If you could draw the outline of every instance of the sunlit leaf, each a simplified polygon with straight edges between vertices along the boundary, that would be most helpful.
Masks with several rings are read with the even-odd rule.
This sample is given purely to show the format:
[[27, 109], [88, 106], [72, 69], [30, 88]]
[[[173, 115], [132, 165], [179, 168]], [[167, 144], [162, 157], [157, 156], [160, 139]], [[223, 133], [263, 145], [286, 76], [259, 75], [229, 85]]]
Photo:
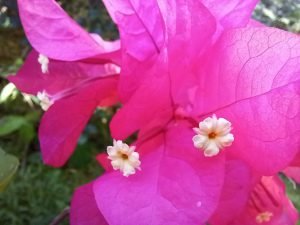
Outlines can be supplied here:
[[9, 98], [10, 97], [15, 95], [17, 91], [15, 85], [12, 83], [8, 83], [2, 90], [0, 94], [0, 103], [7, 101]]
[[3, 192], [12, 179], [17, 170], [19, 163], [18, 159], [15, 156], [7, 154], [2, 150], [0, 148], [0, 192]]

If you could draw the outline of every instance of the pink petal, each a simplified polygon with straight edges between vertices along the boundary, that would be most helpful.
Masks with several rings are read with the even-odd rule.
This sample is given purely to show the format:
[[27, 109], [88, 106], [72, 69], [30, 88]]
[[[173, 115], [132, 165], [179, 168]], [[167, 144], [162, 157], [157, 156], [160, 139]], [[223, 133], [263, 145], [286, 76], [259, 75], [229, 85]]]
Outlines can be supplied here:
[[[201, 3], [189, 0], [187, 4], [182, 2], [169, 1], [167, 2], [161, 2], [160, 7], [164, 19], [172, 29], [168, 33], [168, 41], [167, 45], [155, 59], [151, 58], [146, 62], [137, 62], [125, 56], [125, 59], [131, 60], [130, 63], [124, 63], [120, 80], [120, 92], [124, 101], [124, 106], [116, 115], [112, 120], [111, 127], [113, 137], [119, 139], [123, 139], [139, 129], [143, 128], [144, 132], [153, 129], [160, 129], [170, 120], [172, 111], [174, 111], [177, 104], [183, 104], [188, 105], [192, 99], [190, 97], [190, 93], [185, 90], [195, 86], [195, 67], [191, 66], [197, 62], [196, 56], [205, 50], [205, 46], [211, 42], [211, 38], [215, 30], [215, 21], [206, 9]], [[167, 13], [174, 9], [174, 14]], [[202, 30], [207, 30], [203, 36]], [[184, 54], [185, 60], [181, 59]], [[185, 79], [181, 78], [185, 75]], [[187, 16], [182, 17], [183, 14]]]
[[125, 0], [103, 0], [104, 3], [111, 16], [114, 21], [118, 26], [120, 33], [123, 51], [124, 53], [129, 55], [141, 61], [146, 59], [152, 55], [158, 53], [163, 44], [164, 40], [164, 28], [163, 23], [157, 3], [157, 1], [153, 0], [144, 1], [143, 4], [141, 1]]
[[[122, 77], [121, 75], [120, 86], [121, 99], [126, 102], [144, 81], [149, 76], [153, 76], [153, 74], [157, 74], [156, 76], [168, 76], [173, 77], [171, 81], [172, 85], [172, 94], [175, 95], [175, 102], [182, 102], [186, 103], [187, 99], [186, 89], [195, 84], [195, 65], [198, 65], [198, 55], [202, 53], [206, 48], [210, 46], [211, 41], [216, 28], [216, 24], [214, 18], [204, 6], [198, 1], [170, 1], [159, 1], [159, 7], [162, 18], [168, 29], [165, 33], [165, 45], [161, 48], [158, 56], [154, 55], [146, 61], [141, 62], [135, 58], [128, 54], [124, 55], [123, 60]], [[161, 64], [165, 64], [163, 70]], [[184, 75], [186, 79], [182, 79]], [[182, 85], [177, 85], [179, 83]]]
[[70, 217], [70, 224], [73, 225], [108, 225], [103, 216], [99, 210], [96, 203], [93, 191], [93, 183], [90, 183], [77, 188], [72, 198], [71, 204]]
[[266, 25], [256, 20], [252, 19], [250, 19], [247, 25], [247, 27], [268, 27]]
[[105, 153], [102, 153], [98, 154], [96, 158], [98, 162], [104, 169], [104, 170], [108, 172], [113, 171], [112, 164], [111, 166], [111, 162], [107, 157], [109, 156]]
[[116, 95], [117, 77], [113, 77], [109, 78], [104, 78], [95, 82], [84, 88], [78, 93], [69, 97], [61, 99], [54, 103], [43, 116], [39, 130], [39, 138], [44, 162], [49, 165], [56, 167], [62, 166], [70, 156], [74, 150], [78, 139], [87, 122], [98, 105], [105, 106], [104, 104], [113, 104], [116, 100]]
[[289, 165], [298, 151], [300, 142], [299, 136], [300, 126], [299, 128], [300, 120], [300, 97], [300, 81], [283, 87], [275, 89], [265, 94], [240, 101], [234, 104], [214, 112], [219, 116], [231, 121], [233, 128], [233, 132], [235, 139], [231, 147], [224, 149], [245, 161], [255, 170], [264, 175], [271, 175], [282, 170]]
[[211, 51], [211, 58], [207, 59], [205, 70], [209, 76], [199, 76], [200, 87], [197, 95], [195, 108], [198, 114], [202, 114], [204, 118], [214, 113], [229, 120], [233, 124], [235, 139], [232, 146], [228, 150], [245, 161], [256, 170], [265, 175], [271, 175], [285, 168], [297, 153], [300, 144], [299, 133], [300, 115], [299, 111], [300, 107], [300, 78], [299, 73], [300, 51], [300, 40], [298, 36], [274, 29], [264, 28], [248, 28], [228, 32], [221, 38], [220, 43]]
[[191, 139], [193, 135], [192, 131], [184, 125], [173, 125], [168, 134], [162, 134], [162, 140], [166, 141], [147, 155], [142, 158], [142, 170], [127, 178], [122, 176], [119, 172], [115, 172], [104, 175], [97, 180], [94, 185], [94, 191], [97, 204], [108, 223], [112, 225], [117, 224], [135, 225], [152, 224], [160, 225], [171, 224], [203, 224], [213, 212], [216, 206], [222, 186], [223, 180], [223, 157], [205, 158], [202, 153], [198, 151], [193, 147]]
[[210, 113], [217, 109], [233, 103], [237, 101], [263, 94], [275, 88], [281, 87], [295, 81], [299, 80], [299, 69], [297, 66], [300, 60], [300, 40], [298, 36], [287, 32], [272, 28], [246, 28], [244, 29], [238, 29], [230, 30], [224, 33], [218, 42], [205, 56], [202, 62], [202, 69], [199, 74], [197, 101], [195, 101], [195, 110], [199, 113]]
[[291, 163], [290, 166], [299, 167], [300, 167], [300, 148], [297, 154]]
[[116, 52], [120, 48], [119, 44], [112, 45], [112, 44], [103, 41], [100, 43], [94, 40], [92, 36], [83, 29], [73, 20], [66, 14], [56, 1], [52, 0], [43, 1], [37, 0], [18, 0], [19, 11], [22, 23], [27, 37], [33, 47], [39, 52], [53, 59], [70, 61], [94, 57], [106, 58], [110, 56], [100, 56], [103, 54]]
[[226, 162], [226, 169], [224, 185], [218, 207], [210, 220], [209, 224], [215, 225], [228, 224], [237, 216], [241, 213], [246, 205], [248, 198], [248, 196], [251, 190], [251, 174], [249, 169], [243, 162], [235, 160], [231, 160]]
[[150, 74], [146, 72], [146, 67], [150, 68], [156, 61], [158, 56], [161, 51], [165, 41], [165, 27], [157, 1], [151, 0], [141, 3], [140, 1], [126, 0], [105, 0], [103, 1], [111, 16], [119, 28], [122, 45], [122, 74], [120, 81], [119, 91], [121, 99], [123, 102], [127, 101], [138, 88], [145, 77], [149, 76]]
[[179, 105], [182, 107], [188, 107], [194, 100], [191, 96], [193, 89], [195, 89], [197, 84], [197, 71], [201, 65], [199, 62], [199, 56], [204, 52], [211, 47], [213, 36], [216, 30], [216, 21], [209, 11], [198, 1], [191, 0], [185, 1], [173, 1], [169, 0], [164, 4], [165, 10], [162, 10], [163, 15], [167, 24], [168, 30], [168, 40], [167, 44], [168, 60], [168, 71], [167, 76], [170, 76], [170, 84], [172, 97], [175, 105]]
[[288, 167], [282, 171], [284, 174], [290, 178], [291, 178], [296, 182], [300, 184], [300, 167]]
[[40, 90], [40, 92], [44, 90], [49, 94], [55, 94], [61, 91], [69, 88], [73, 88], [81, 85], [83, 81], [86, 81], [90, 79], [104, 77], [113, 75], [107, 71], [104, 64], [92, 64], [80, 62], [68, 62], [52, 60], [49, 60], [49, 71], [44, 74], [41, 70], [41, 66], [38, 62], [38, 54], [35, 50], [31, 51], [22, 67], [18, 72], [16, 76], [10, 76], [8, 79], [15, 84], [20, 91], [31, 94], [36, 95]]
[[229, 28], [242, 27], [246, 25], [251, 17], [253, 11], [256, 4], [257, 4], [258, 0], [250, 0], [246, 1], [242, 0], [230, 0], [232, 1], [224, 0], [200, 0], [211, 12], [216, 18], [218, 22], [224, 28]]
[[261, 213], [266, 212], [273, 213], [269, 221], [264, 223], [270, 225], [284, 225], [282, 224], [290, 225], [294, 225], [298, 220], [298, 213], [286, 194], [285, 189], [284, 183], [276, 176], [272, 177], [262, 177], [261, 182], [257, 184], [251, 195], [251, 201], [249, 198], [248, 204], [246, 208], [240, 216], [229, 224], [238, 225], [242, 224], [245, 225], [257, 225], [256, 217]]
[[149, 76], [139, 88], [125, 105], [115, 114], [112, 120], [110, 126], [113, 139], [114, 138], [123, 140], [134, 132], [142, 128], [146, 130], [154, 128], [160, 128], [164, 127], [167, 122], [171, 119], [172, 115], [172, 109], [169, 94], [168, 77], [158, 74], [155, 76]]

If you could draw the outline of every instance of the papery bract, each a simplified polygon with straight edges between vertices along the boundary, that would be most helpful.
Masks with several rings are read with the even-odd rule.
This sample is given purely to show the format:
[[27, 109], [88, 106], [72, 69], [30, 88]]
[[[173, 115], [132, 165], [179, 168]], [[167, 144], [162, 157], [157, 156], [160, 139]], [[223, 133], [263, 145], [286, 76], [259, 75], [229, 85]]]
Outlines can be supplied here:
[[203, 64], [203, 69], [209, 76], [201, 76], [199, 82], [206, 85], [199, 86], [193, 114], [204, 115], [213, 112], [227, 119], [233, 124], [235, 140], [231, 148], [233, 152], [263, 174], [271, 174], [284, 168], [292, 160], [299, 148], [299, 126], [300, 120], [299, 113], [300, 105], [299, 94], [300, 76], [297, 68], [300, 58], [300, 41], [298, 36], [272, 28], [246, 28], [226, 32], [221, 38]]
[[254, 176], [244, 162], [233, 160], [227, 160], [225, 166], [225, 176], [224, 185], [222, 189], [222, 193], [217, 208], [212, 216], [209, 221], [209, 224], [214, 225], [229, 224], [234, 219], [242, 212], [245, 207], [247, 203], [249, 193], [252, 188], [252, 180], [251, 176]]
[[288, 167], [282, 171], [285, 175], [292, 179], [299, 184], [300, 184], [300, 167], [295, 167], [291, 166], [289, 167]]
[[251, 16], [255, 6], [257, 4], [258, 0], [253, 0], [249, 1], [239, 0], [228, 1], [224, 0], [200, 0], [210, 11], [215, 17], [219, 24], [223, 29], [230, 28], [242, 27], [246, 25], [248, 23], [249, 19]]
[[71, 205], [70, 218], [70, 224], [75, 225], [108, 225], [98, 208], [94, 195], [93, 191], [93, 187], [94, 183], [92, 182], [87, 184], [76, 189], [72, 199]]
[[40, 91], [44, 90], [50, 95], [54, 95], [64, 91], [72, 89], [81, 87], [84, 85], [88, 85], [94, 81], [100, 78], [106, 78], [114, 74], [106, 69], [105, 64], [99, 63], [97, 64], [81, 62], [68, 62], [49, 59], [49, 70], [47, 74], [42, 73], [38, 60], [39, 54], [33, 49], [28, 55], [23, 65], [18, 72], [16, 76], [12, 76], [8, 77], [9, 81], [13, 82], [17, 87], [21, 91], [29, 94], [36, 95]]
[[[166, 2], [159, 2], [160, 10], [166, 24], [168, 33], [166, 33], [167, 42], [162, 47], [159, 54], [146, 61], [140, 62], [130, 56], [124, 55], [123, 60], [122, 76], [120, 78], [120, 94], [122, 99], [125, 100], [124, 108], [121, 108], [113, 119], [111, 127], [113, 137], [119, 138], [123, 138], [142, 127], [148, 127], [149, 121], [155, 121], [152, 126], [156, 126], [164, 127], [165, 122], [171, 119], [176, 104], [188, 104], [188, 100], [193, 91], [188, 89], [195, 87], [194, 81], [195, 81], [194, 65], [197, 60], [197, 55], [204, 51], [211, 41], [215, 28], [215, 20], [206, 8], [200, 2], [194, 1], [181, 2], [171, 1]], [[141, 104], [145, 99], [149, 99], [146, 104]], [[183, 80], [182, 77], [187, 73], [189, 74]], [[155, 115], [155, 120], [150, 120], [153, 115]], [[122, 128], [127, 130], [119, 130], [120, 124]], [[169, 14], [172, 10], [175, 14]], [[130, 121], [126, 115], [130, 115]], [[206, 30], [205, 34], [201, 30]], [[185, 58], [182, 58], [183, 54]]]
[[[35, 73], [30, 75], [31, 66], [25, 65], [16, 78], [10, 78], [22, 89], [35, 94], [45, 90], [54, 102], [44, 116], [40, 129], [40, 138], [44, 161], [55, 166], [63, 165], [72, 152], [79, 135], [97, 105], [109, 105], [116, 102], [116, 85], [123, 106], [115, 115], [110, 125], [113, 138], [124, 139], [138, 131], [137, 148], [141, 161], [141, 171], [127, 178], [112, 169], [100, 155], [99, 161], [104, 162], [107, 173], [93, 182], [77, 190], [72, 201], [71, 224], [103, 224], [204, 224], [208, 221], [216, 224], [246, 221], [248, 223], [267, 220], [272, 216], [278, 221], [290, 222], [296, 219], [294, 210], [284, 193], [282, 185], [276, 177], [264, 178], [252, 191], [253, 178], [275, 174], [290, 164], [299, 149], [300, 99], [300, 78], [299, 74], [300, 44], [299, 37], [280, 30], [265, 27], [250, 20], [250, 14], [257, 1], [189, 0], [151, 0], [144, 2], [137, 0], [104, 0], [105, 4], [112, 18], [119, 28], [121, 41], [121, 53], [118, 42], [106, 43], [98, 36], [86, 32], [71, 20], [55, 1], [19, 0], [20, 14], [29, 40], [36, 50], [50, 59], [48, 67], [38, 72], [39, 64], [30, 57], [26, 63], [33, 65]], [[193, 146], [193, 127], [214, 114], [232, 123], [234, 139], [231, 146], [209, 158]], [[258, 195], [268, 203], [270, 207], [255, 213], [254, 206], [245, 207], [250, 189], [252, 193], [249, 202]], [[120, 66], [120, 78], [104, 69], [107, 62]], [[25, 76], [37, 81], [28, 85]], [[66, 63], [55, 60], [78, 61]], [[31, 57], [36, 58], [37, 53], [32, 53]], [[70, 70], [65, 70], [66, 65], [71, 66]], [[80, 209], [80, 202], [86, 206]], [[271, 187], [266, 191], [266, 183]], [[242, 208], [235, 211], [233, 207]], [[240, 212], [242, 217], [236, 218]]]
[[120, 46], [118, 41], [113, 43], [104, 41], [97, 35], [88, 33], [67, 15], [55, 0], [47, 0], [43, 1], [37, 0], [18, 0], [18, 6], [21, 19], [24, 30], [32, 46], [39, 52], [50, 58], [61, 60], [71, 61], [92, 58], [105, 59], [103, 60], [111, 59], [118, 60], [118, 53]]
[[[140, 158], [142, 162], [141, 171], [136, 173], [136, 175], [125, 178], [118, 172], [112, 172], [102, 176], [95, 183], [94, 188], [94, 192], [98, 207], [109, 224], [121, 224], [123, 220], [128, 224], [144, 224], [174, 224], [174, 218], [176, 218], [176, 223], [187, 224], [203, 224], [208, 218], [216, 207], [223, 181], [223, 156], [207, 159], [202, 155], [196, 152], [190, 140], [193, 134], [191, 130], [187, 128], [185, 124], [172, 124], [166, 133], [161, 133], [152, 139], [148, 140], [144, 149], [143, 144], [137, 146], [144, 157]], [[178, 144], [178, 137], [181, 141]], [[147, 153], [150, 149], [151, 153]]]
[[44, 115], [41, 122], [39, 132], [39, 138], [44, 162], [55, 167], [62, 166], [70, 156], [74, 150], [80, 135], [86, 124], [97, 106], [109, 106], [117, 102], [117, 96], [118, 74], [113, 74], [105, 68], [105, 64], [93, 64], [81, 62], [65, 62], [50, 59], [49, 66], [49, 70], [46, 74], [42, 73], [40, 66], [37, 60], [38, 54], [33, 50], [27, 58], [24, 65], [19, 71], [16, 76], [10, 76], [9, 80], [15, 84], [20, 90], [26, 93], [35, 95], [39, 92], [46, 92], [53, 103]]
[[248, 201], [247, 207], [241, 215], [236, 219], [229, 224], [239, 225], [241, 224], [250, 225], [264, 224], [273, 225], [280, 225], [284, 224], [289, 225], [294, 225], [298, 220], [298, 213], [286, 194], [284, 184], [276, 175], [272, 177], [263, 177], [253, 190]]
[[[169, 78], [169, 82], [152, 87], [153, 78], [145, 78], [141, 87], [147, 88], [146, 92], [150, 93], [170, 92], [169, 96], [164, 101], [161, 96], [156, 102], [154, 98], [149, 104], [141, 105], [136, 104], [137, 110], [135, 110], [134, 103], [130, 101], [118, 112], [111, 125], [113, 136], [124, 138], [140, 127], [144, 129], [149, 126], [148, 110], [153, 115], [159, 115], [159, 119], [152, 119], [162, 125], [172, 117], [170, 112], [168, 116], [162, 116], [162, 112], [172, 111], [175, 117], [191, 118], [196, 121], [201, 121], [213, 113], [230, 121], [234, 128], [233, 133], [236, 138], [229, 150], [240, 158], [246, 161], [256, 170], [263, 174], [273, 174], [283, 169], [293, 159], [299, 148], [299, 126], [300, 122], [299, 111], [300, 100], [298, 63], [300, 54], [298, 36], [275, 29], [260, 27], [262, 28], [251, 28], [237, 29], [225, 32], [215, 44], [197, 58], [202, 64], [196, 64], [185, 55], [185, 59], [189, 64], [191, 71], [185, 77], [184, 81], [176, 77], [185, 61], [172, 64], [171, 57], [166, 56], [166, 61], [163, 56], [156, 64], [163, 64], [167, 62], [171, 66], [161, 70], [160, 77], [164, 72]], [[143, 95], [141, 88], [130, 98], [136, 100]], [[118, 124], [122, 124], [126, 130], [116, 128]], [[132, 123], [123, 115], [131, 115]], [[151, 69], [160, 67], [154, 65]], [[127, 128], [132, 127], [131, 133]], [[156, 128], [155, 123], [152, 128]], [[139, 121], [138, 125], [135, 121]]]
[[115, 92], [117, 84], [117, 77], [105, 78], [102, 80], [94, 82], [90, 85], [83, 89], [77, 94], [64, 99], [58, 100], [43, 116], [39, 130], [39, 136], [43, 159], [45, 163], [57, 167], [62, 166], [73, 152], [81, 133], [97, 106], [108, 106], [116, 102], [116, 94]]
[[[191, 129], [199, 122], [215, 113], [231, 122], [235, 139], [232, 146], [226, 149], [226, 154], [236, 160], [237, 165], [246, 163], [249, 167], [241, 169], [246, 177], [238, 182], [235, 187], [229, 187], [236, 174], [228, 172], [222, 191], [219, 207], [224, 207], [233, 203], [228, 210], [235, 205], [245, 206], [249, 190], [247, 184], [251, 189], [249, 169], [261, 175], [274, 174], [288, 165], [297, 152], [299, 145], [299, 126], [299, 75], [297, 65], [299, 55], [298, 46], [299, 40], [297, 36], [283, 31], [267, 28], [249, 21], [245, 15], [241, 22], [231, 20], [216, 9], [211, 11], [198, 1], [157, 1], [166, 29], [160, 27], [165, 39], [163, 45], [156, 52], [151, 41], [147, 42], [147, 52], [140, 51], [144, 58], [123, 51], [120, 93], [124, 105], [117, 113], [111, 123], [112, 137], [122, 139], [139, 130], [139, 138], [148, 143], [155, 134], [172, 132], [172, 125], [180, 122], [182, 130]], [[193, 172], [179, 162], [193, 155], [195, 159], [203, 157], [195, 148], [193, 153], [187, 152], [188, 147], [183, 147], [190, 156], [181, 155], [179, 148], [161, 148], [171, 142], [181, 146], [184, 138], [176, 135], [167, 135], [154, 146], [144, 149], [140, 147], [142, 171], [126, 180], [114, 172], [105, 175], [97, 181], [94, 190], [99, 208], [109, 223], [118, 224], [123, 218], [129, 225], [139, 221], [152, 222], [156, 224], [174, 223], [203, 224], [209, 219], [205, 214], [201, 217], [204, 211], [198, 212], [198, 217], [194, 216], [194, 209], [181, 198], [190, 199], [189, 192], [180, 186], [190, 182], [183, 177], [177, 177], [171, 169], [174, 166], [168, 164], [170, 155], [174, 154], [177, 168], [185, 171], [184, 176], [196, 182], [196, 177], [190, 177]], [[218, 208], [212, 220], [216, 224], [222, 221], [230, 221], [242, 211], [231, 212]], [[124, 7], [119, 1], [109, 1], [110, 12], [118, 15], [120, 8], [124, 10], [121, 17], [113, 17], [117, 24], [122, 23], [119, 19], [126, 15], [128, 5]], [[249, 5], [237, 2], [248, 14], [256, 2], [252, 1]], [[152, 190], [164, 190], [167, 183], [170, 197], [166, 203], [165, 192], [158, 193]], [[151, 13], [148, 20], [153, 22], [158, 20], [157, 13]], [[133, 21], [131, 25], [144, 26], [128, 16], [125, 21]], [[179, 189], [168, 182], [180, 180]], [[206, 173], [204, 168], [197, 168], [200, 177]], [[224, 30], [220, 29], [220, 18], [224, 18]], [[152, 33], [141, 32], [143, 35], [150, 36], [156, 40]], [[124, 43], [131, 39], [125, 34], [123, 38]], [[132, 11], [132, 4], [129, 12], [139, 15], [140, 11]], [[131, 44], [130, 51], [134, 52], [138, 50]], [[237, 195], [231, 194], [232, 189], [239, 191]], [[247, 28], [230, 29], [228, 28], [246, 26]], [[235, 4], [231, 12], [235, 9], [240, 8]], [[209, 162], [206, 157], [200, 162]], [[199, 184], [198, 192], [204, 188]], [[207, 210], [217, 207], [210, 205]], [[217, 157], [223, 157], [225, 153], [221, 153]], [[171, 206], [180, 210], [179, 214]], [[276, 66], [270, 66], [276, 60]], [[189, 161], [186, 165], [195, 165]], [[123, 24], [120, 29], [124, 29]], [[176, 190], [176, 194], [171, 191]]]

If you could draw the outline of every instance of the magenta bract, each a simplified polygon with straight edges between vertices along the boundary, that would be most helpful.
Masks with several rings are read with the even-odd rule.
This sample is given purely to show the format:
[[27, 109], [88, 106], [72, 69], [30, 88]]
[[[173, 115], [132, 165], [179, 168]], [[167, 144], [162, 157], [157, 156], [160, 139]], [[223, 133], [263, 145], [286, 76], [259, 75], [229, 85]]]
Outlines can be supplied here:
[[[300, 78], [299, 74], [300, 40], [298, 36], [275, 28], [269, 28], [249, 18], [257, 0], [244, 1], [202, 0], [151, 0], [147, 1], [131, 0], [103, 0], [120, 33], [120, 41], [106, 42], [96, 35], [87, 33], [68, 17], [55, 1], [19, 1], [19, 6], [23, 25], [29, 40], [36, 51], [50, 58], [49, 74], [43, 74], [37, 61], [38, 54], [33, 51], [16, 77], [9, 77], [22, 91], [33, 94], [46, 91], [54, 102], [43, 117], [39, 132], [43, 158], [46, 163], [55, 166], [62, 166], [72, 153], [82, 130], [97, 106], [109, 106], [120, 100], [123, 105], [113, 118], [110, 125], [112, 137], [121, 141], [137, 131], [136, 149], [141, 159], [141, 170], [126, 178], [118, 171], [114, 171], [103, 155], [97, 157], [108, 173], [94, 181], [77, 189], [72, 200], [71, 224], [103, 224], [120, 225], [153, 224], [157, 225], [174, 224], [204, 224], [208, 221], [212, 224], [252, 224], [256, 222], [280, 221], [291, 225], [296, 219], [294, 209], [284, 192], [284, 187], [275, 175], [288, 166], [299, 151], [300, 111]], [[225, 148], [212, 157], [205, 157], [202, 150], [197, 149], [193, 144], [194, 128], [211, 116], [225, 119], [232, 128], [230, 144], [223, 140]], [[108, 63], [121, 68], [114, 72], [107, 70]], [[268, 204], [257, 206], [262, 200]], [[211, 139], [216, 138], [214, 132]]]

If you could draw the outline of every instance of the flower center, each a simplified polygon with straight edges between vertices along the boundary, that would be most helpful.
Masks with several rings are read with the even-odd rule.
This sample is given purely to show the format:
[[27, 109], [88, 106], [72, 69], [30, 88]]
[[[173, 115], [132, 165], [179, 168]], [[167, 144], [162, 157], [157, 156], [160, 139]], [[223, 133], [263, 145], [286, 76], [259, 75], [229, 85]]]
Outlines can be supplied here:
[[139, 159], [139, 154], [135, 151], [135, 147], [133, 146], [129, 146], [121, 141], [118, 141], [114, 140], [113, 145], [114, 146], [108, 146], [107, 149], [108, 157], [111, 161], [111, 164], [114, 170], [120, 170], [123, 174], [126, 177], [130, 175], [135, 174], [136, 170], [136, 169], [140, 170], [140, 165], [141, 163]]
[[209, 139], [215, 139], [217, 135], [215, 132], [212, 132], [208, 135]]
[[271, 219], [273, 215], [274, 214], [268, 211], [265, 212], [259, 213], [256, 217], [256, 222], [259, 223], [269, 222]]
[[214, 115], [205, 119], [199, 123], [199, 128], [192, 129], [197, 133], [193, 138], [194, 147], [204, 150], [204, 156], [209, 157], [214, 156], [218, 154], [220, 150], [231, 145], [235, 137], [230, 132], [232, 129], [230, 122], [223, 118], [218, 118]]
[[124, 160], [128, 160], [128, 155], [123, 153], [122, 155], [121, 153], [121, 158]]

